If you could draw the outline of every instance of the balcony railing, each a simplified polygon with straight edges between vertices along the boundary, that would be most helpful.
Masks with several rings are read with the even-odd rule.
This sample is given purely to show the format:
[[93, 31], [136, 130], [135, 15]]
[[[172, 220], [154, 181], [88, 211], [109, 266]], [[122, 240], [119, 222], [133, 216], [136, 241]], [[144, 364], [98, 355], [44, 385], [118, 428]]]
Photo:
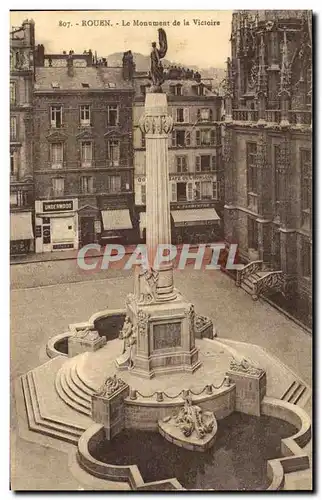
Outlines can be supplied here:
[[233, 120], [238, 121], [250, 121], [255, 122], [253, 121], [258, 121], [258, 111], [256, 110], [234, 109], [236, 110], [233, 110]]

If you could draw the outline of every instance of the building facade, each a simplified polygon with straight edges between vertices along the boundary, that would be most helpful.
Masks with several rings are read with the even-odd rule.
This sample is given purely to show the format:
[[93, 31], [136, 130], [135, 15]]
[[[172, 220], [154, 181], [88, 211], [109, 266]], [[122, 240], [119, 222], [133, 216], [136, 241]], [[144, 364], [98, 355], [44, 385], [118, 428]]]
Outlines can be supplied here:
[[[221, 148], [221, 98], [211, 91], [209, 81], [202, 81], [200, 75], [188, 70], [171, 68], [167, 71], [163, 89], [168, 97], [169, 113], [173, 116], [174, 126], [169, 141], [169, 190], [171, 199], [172, 241], [177, 244], [215, 241], [222, 238], [222, 228], [224, 185], [224, 177]], [[135, 93], [133, 115], [134, 167], [135, 206], [140, 218], [140, 236], [144, 240], [145, 222], [146, 185], [145, 168], [145, 139], [139, 128], [139, 121], [144, 111], [145, 95], [151, 83], [146, 74], [135, 73], [134, 80]]]
[[224, 154], [226, 175], [225, 192], [225, 237], [228, 243], [238, 243], [240, 259], [245, 263], [255, 261], [264, 263], [262, 269], [282, 271], [284, 296], [281, 301], [292, 303], [304, 320], [310, 321], [312, 297], [311, 277], [312, 273], [312, 229], [311, 225], [312, 203], [311, 191], [312, 173], [311, 151], [312, 147], [311, 110], [312, 76], [312, 14], [308, 11], [238, 11], [233, 14], [231, 42], [231, 56], [228, 60], [225, 96], [225, 127]]
[[33, 205], [34, 193], [32, 152], [33, 124], [33, 105], [34, 65], [34, 46], [35, 42], [34, 31], [34, 22], [26, 20], [18, 27], [12, 27], [10, 34], [10, 251], [11, 255], [26, 253], [34, 250], [33, 215]]
[[77, 55], [72, 52], [60, 54], [44, 54], [44, 46], [38, 46], [36, 53], [36, 75], [34, 95], [34, 155], [36, 252], [70, 249], [76, 249], [89, 243], [130, 242], [136, 239], [135, 219], [133, 211], [133, 171], [132, 116], [133, 89], [131, 83], [123, 78], [123, 68], [108, 68], [105, 62], [94, 57], [90, 51]]

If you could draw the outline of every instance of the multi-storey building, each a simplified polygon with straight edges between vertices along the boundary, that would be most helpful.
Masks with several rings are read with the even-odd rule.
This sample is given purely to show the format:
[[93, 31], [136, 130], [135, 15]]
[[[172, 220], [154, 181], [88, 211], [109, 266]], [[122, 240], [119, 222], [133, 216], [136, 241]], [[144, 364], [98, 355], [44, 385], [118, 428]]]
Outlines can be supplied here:
[[10, 234], [10, 250], [11, 254], [27, 253], [33, 250], [34, 241], [33, 226], [33, 179], [32, 148], [33, 126], [32, 117], [32, 97], [34, 78], [34, 22], [26, 20], [18, 27], [12, 27], [10, 34]]
[[[172, 239], [174, 243], [210, 242], [221, 238], [221, 222], [223, 215], [223, 191], [224, 185], [221, 149], [221, 99], [211, 89], [210, 81], [203, 81], [197, 72], [177, 68], [170, 68], [167, 73], [166, 80], [163, 85], [163, 91], [167, 93], [169, 110], [174, 120], [174, 127], [169, 140], [169, 190], [171, 198]], [[139, 120], [144, 111], [145, 94], [151, 83], [146, 74], [136, 72], [134, 78], [135, 93], [133, 117], [134, 135], [134, 160], [135, 170], [134, 177], [136, 210], [140, 213], [140, 235], [144, 239], [145, 223], [146, 183], [145, 170], [145, 139], [139, 128]]]
[[124, 241], [131, 242], [135, 237], [133, 206], [132, 108], [133, 92], [129, 74], [121, 68], [109, 68], [103, 60], [98, 62], [91, 51], [78, 55], [71, 51], [61, 54], [44, 54], [44, 46], [38, 46], [35, 57], [36, 73], [34, 96], [34, 155], [36, 252], [77, 248], [88, 243]]
[[[311, 35], [312, 15], [309, 11], [264, 11], [238, 11], [233, 14], [231, 42], [231, 56], [227, 65], [225, 112], [226, 117], [224, 152], [226, 179], [225, 202], [225, 237], [228, 242], [238, 243], [240, 256], [243, 262], [256, 261], [244, 271], [242, 280], [254, 291], [254, 287], [264, 293], [278, 285], [297, 311], [302, 310], [302, 318], [309, 320], [311, 313], [311, 245], [312, 241], [311, 222], [312, 201], [311, 196], [311, 179], [312, 173], [311, 148], [312, 39]], [[280, 302], [287, 306], [287, 301], [280, 296]]]

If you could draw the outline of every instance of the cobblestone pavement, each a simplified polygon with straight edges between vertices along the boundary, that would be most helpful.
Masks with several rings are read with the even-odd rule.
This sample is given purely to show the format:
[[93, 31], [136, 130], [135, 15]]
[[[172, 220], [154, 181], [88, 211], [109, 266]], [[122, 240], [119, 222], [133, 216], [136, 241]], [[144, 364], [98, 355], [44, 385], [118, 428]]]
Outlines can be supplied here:
[[[38, 264], [26, 264], [12, 266], [11, 319], [11, 377], [15, 378], [47, 360], [45, 350], [46, 341], [52, 336], [67, 330], [70, 323], [85, 321], [94, 313], [107, 307], [112, 309], [123, 307], [126, 295], [134, 289], [131, 273], [118, 270], [112, 270], [86, 275], [68, 261], [58, 261]], [[191, 269], [175, 272], [175, 284], [185, 297], [193, 302], [198, 313], [210, 316], [214, 322], [219, 337], [257, 344], [265, 348], [296, 372], [302, 378], [311, 386], [312, 338], [306, 332], [267, 303], [261, 301], [255, 302], [242, 290], [236, 287], [233, 281], [219, 271], [199, 271]], [[45, 472], [41, 475], [33, 473], [32, 464], [39, 462], [39, 451], [34, 451], [31, 445], [28, 461], [17, 461], [17, 471], [13, 474], [12, 479], [17, 479], [16, 474], [21, 477], [33, 477], [34, 481], [29, 480], [28, 485], [34, 484], [33, 489], [49, 488], [51, 482], [44, 479]], [[52, 471], [60, 477], [61, 467], [57, 452], [47, 449], [46, 455]], [[18, 438], [16, 450], [17, 455], [25, 454], [28, 446]], [[63, 479], [64, 489], [75, 488], [75, 480], [71, 477], [69, 481], [64, 472]], [[12, 425], [15, 430], [14, 405], [12, 415]], [[29, 286], [40, 288], [25, 288]]]

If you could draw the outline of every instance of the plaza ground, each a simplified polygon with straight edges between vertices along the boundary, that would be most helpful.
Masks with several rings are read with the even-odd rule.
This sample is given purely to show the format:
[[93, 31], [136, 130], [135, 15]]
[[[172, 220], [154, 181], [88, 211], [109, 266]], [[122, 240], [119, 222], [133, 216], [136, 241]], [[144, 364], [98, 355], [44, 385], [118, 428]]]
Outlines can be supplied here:
[[[124, 306], [126, 295], [134, 290], [132, 271], [110, 270], [88, 273], [78, 269], [76, 261], [66, 261], [18, 264], [11, 267], [11, 374], [12, 380], [47, 360], [45, 349], [46, 343], [49, 338], [67, 330], [70, 323], [85, 321], [95, 312], [107, 308], [119, 308]], [[312, 386], [312, 338], [307, 332], [268, 304], [260, 300], [256, 303], [242, 290], [236, 287], [231, 279], [219, 271], [200, 271], [189, 268], [175, 271], [175, 284], [187, 299], [194, 303], [197, 313], [209, 316], [213, 321], [219, 337], [260, 345], [276, 356], [308, 384]], [[13, 404], [12, 419], [12, 441], [15, 445], [15, 452], [12, 458], [12, 485], [14, 489], [77, 489], [81, 486], [68, 470], [68, 456], [60, 451], [49, 448], [37, 443], [29, 443], [19, 438]]]

